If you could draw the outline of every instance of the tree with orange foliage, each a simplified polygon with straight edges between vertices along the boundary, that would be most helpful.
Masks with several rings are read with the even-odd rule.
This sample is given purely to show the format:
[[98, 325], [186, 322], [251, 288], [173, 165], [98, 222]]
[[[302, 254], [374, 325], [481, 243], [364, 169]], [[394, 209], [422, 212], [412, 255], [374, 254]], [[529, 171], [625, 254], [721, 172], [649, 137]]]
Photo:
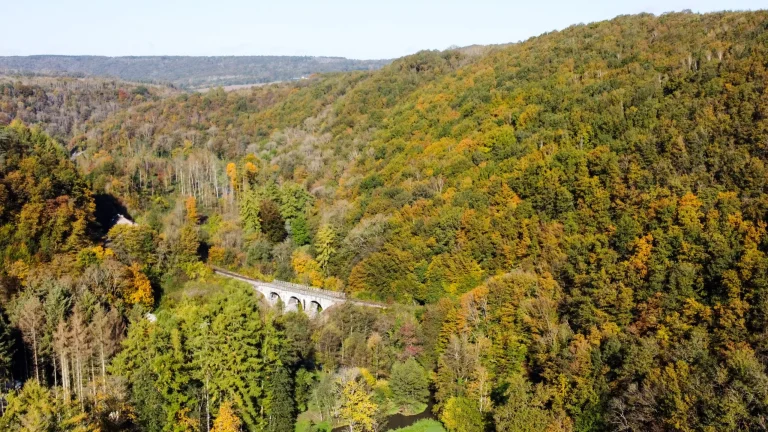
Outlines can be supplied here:
[[650, 258], [653, 246], [653, 235], [649, 233], [645, 236], [636, 240], [634, 247], [635, 247], [635, 253], [628, 262], [629, 266], [636, 271], [640, 278], [644, 278], [648, 272], [648, 267], [647, 265]]
[[190, 196], [185, 200], [186, 217], [187, 221], [195, 225], [198, 221], [198, 214], [196, 202], [196, 198], [194, 196]]

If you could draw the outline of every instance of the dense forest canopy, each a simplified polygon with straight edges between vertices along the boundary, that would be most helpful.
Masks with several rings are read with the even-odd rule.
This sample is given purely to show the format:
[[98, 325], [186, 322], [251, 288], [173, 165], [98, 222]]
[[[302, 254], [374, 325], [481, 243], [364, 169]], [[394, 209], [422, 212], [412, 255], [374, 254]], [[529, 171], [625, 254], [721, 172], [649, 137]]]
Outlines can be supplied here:
[[[191, 93], [112, 82], [89, 86], [42, 81], [0, 83], [0, 156], [0, 246], [4, 252], [0, 277], [0, 380], [27, 383], [5, 396], [0, 426], [13, 429], [34, 419], [50, 430], [271, 430], [385, 430], [388, 415], [423, 411], [433, 394], [435, 418], [449, 431], [764, 430], [768, 421], [768, 67], [768, 12], [638, 15], [572, 27], [513, 45], [423, 52], [396, 60], [379, 70], [321, 74], [299, 82], [267, 85], [242, 91]], [[226, 267], [262, 279], [288, 280], [388, 303], [382, 311], [345, 305], [312, 317], [271, 307], [248, 287], [211, 274], [210, 266]], [[111, 197], [125, 206], [139, 225], [118, 225], [99, 238], [93, 194]]]

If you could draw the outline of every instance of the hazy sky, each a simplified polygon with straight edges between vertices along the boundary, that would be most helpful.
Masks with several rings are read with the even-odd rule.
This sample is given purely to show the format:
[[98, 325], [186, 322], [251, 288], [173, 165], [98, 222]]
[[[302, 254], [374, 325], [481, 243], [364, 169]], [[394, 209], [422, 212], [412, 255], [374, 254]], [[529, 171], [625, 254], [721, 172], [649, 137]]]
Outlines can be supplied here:
[[327, 55], [366, 59], [397, 57], [424, 49], [443, 49], [453, 45], [488, 44], [514, 42], [574, 24], [608, 19], [617, 15], [644, 12], [659, 13], [689, 9], [696, 11], [737, 10], [766, 8], [766, 0], [643, 0], [635, 2], [616, 0], [578, 1], [450, 0], [434, 1], [412, 0], [347, 1], [339, 0], [287, 0], [271, 1], [249, 0], [0, 0], [0, 55], [63, 54], [120, 55]]

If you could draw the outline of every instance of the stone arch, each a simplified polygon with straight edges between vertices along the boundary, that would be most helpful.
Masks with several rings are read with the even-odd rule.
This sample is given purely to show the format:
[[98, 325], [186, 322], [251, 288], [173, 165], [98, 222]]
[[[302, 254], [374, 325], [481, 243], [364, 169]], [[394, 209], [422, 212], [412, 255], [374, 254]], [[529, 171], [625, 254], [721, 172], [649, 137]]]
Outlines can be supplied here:
[[290, 311], [299, 311], [303, 310], [303, 305], [301, 301], [298, 297], [292, 295], [288, 301], [287, 307], [286, 309]]
[[282, 300], [280, 296], [277, 292], [272, 291], [269, 295], [269, 299], [270, 303], [275, 304], [276, 304]]
[[321, 304], [318, 301], [312, 300], [309, 305], [307, 309], [307, 311], [311, 317], [322, 312], [323, 308]]

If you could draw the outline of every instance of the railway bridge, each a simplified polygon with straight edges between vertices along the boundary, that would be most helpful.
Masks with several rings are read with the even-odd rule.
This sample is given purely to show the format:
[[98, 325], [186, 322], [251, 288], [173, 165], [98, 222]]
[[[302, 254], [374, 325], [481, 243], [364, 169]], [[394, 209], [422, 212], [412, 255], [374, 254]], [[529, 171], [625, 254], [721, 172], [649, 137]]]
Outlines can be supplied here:
[[276, 280], [268, 282], [258, 280], [226, 270], [214, 267], [214, 272], [220, 275], [245, 282], [253, 286], [270, 304], [275, 305], [282, 301], [286, 311], [303, 311], [309, 315], [313, 316], [337, 304], [350, 303], [362, 306], [380, 308], [385, 308], [383, 304], [358, 300], [347, 299], [345, 293], [333, 291], [287, 282]]

